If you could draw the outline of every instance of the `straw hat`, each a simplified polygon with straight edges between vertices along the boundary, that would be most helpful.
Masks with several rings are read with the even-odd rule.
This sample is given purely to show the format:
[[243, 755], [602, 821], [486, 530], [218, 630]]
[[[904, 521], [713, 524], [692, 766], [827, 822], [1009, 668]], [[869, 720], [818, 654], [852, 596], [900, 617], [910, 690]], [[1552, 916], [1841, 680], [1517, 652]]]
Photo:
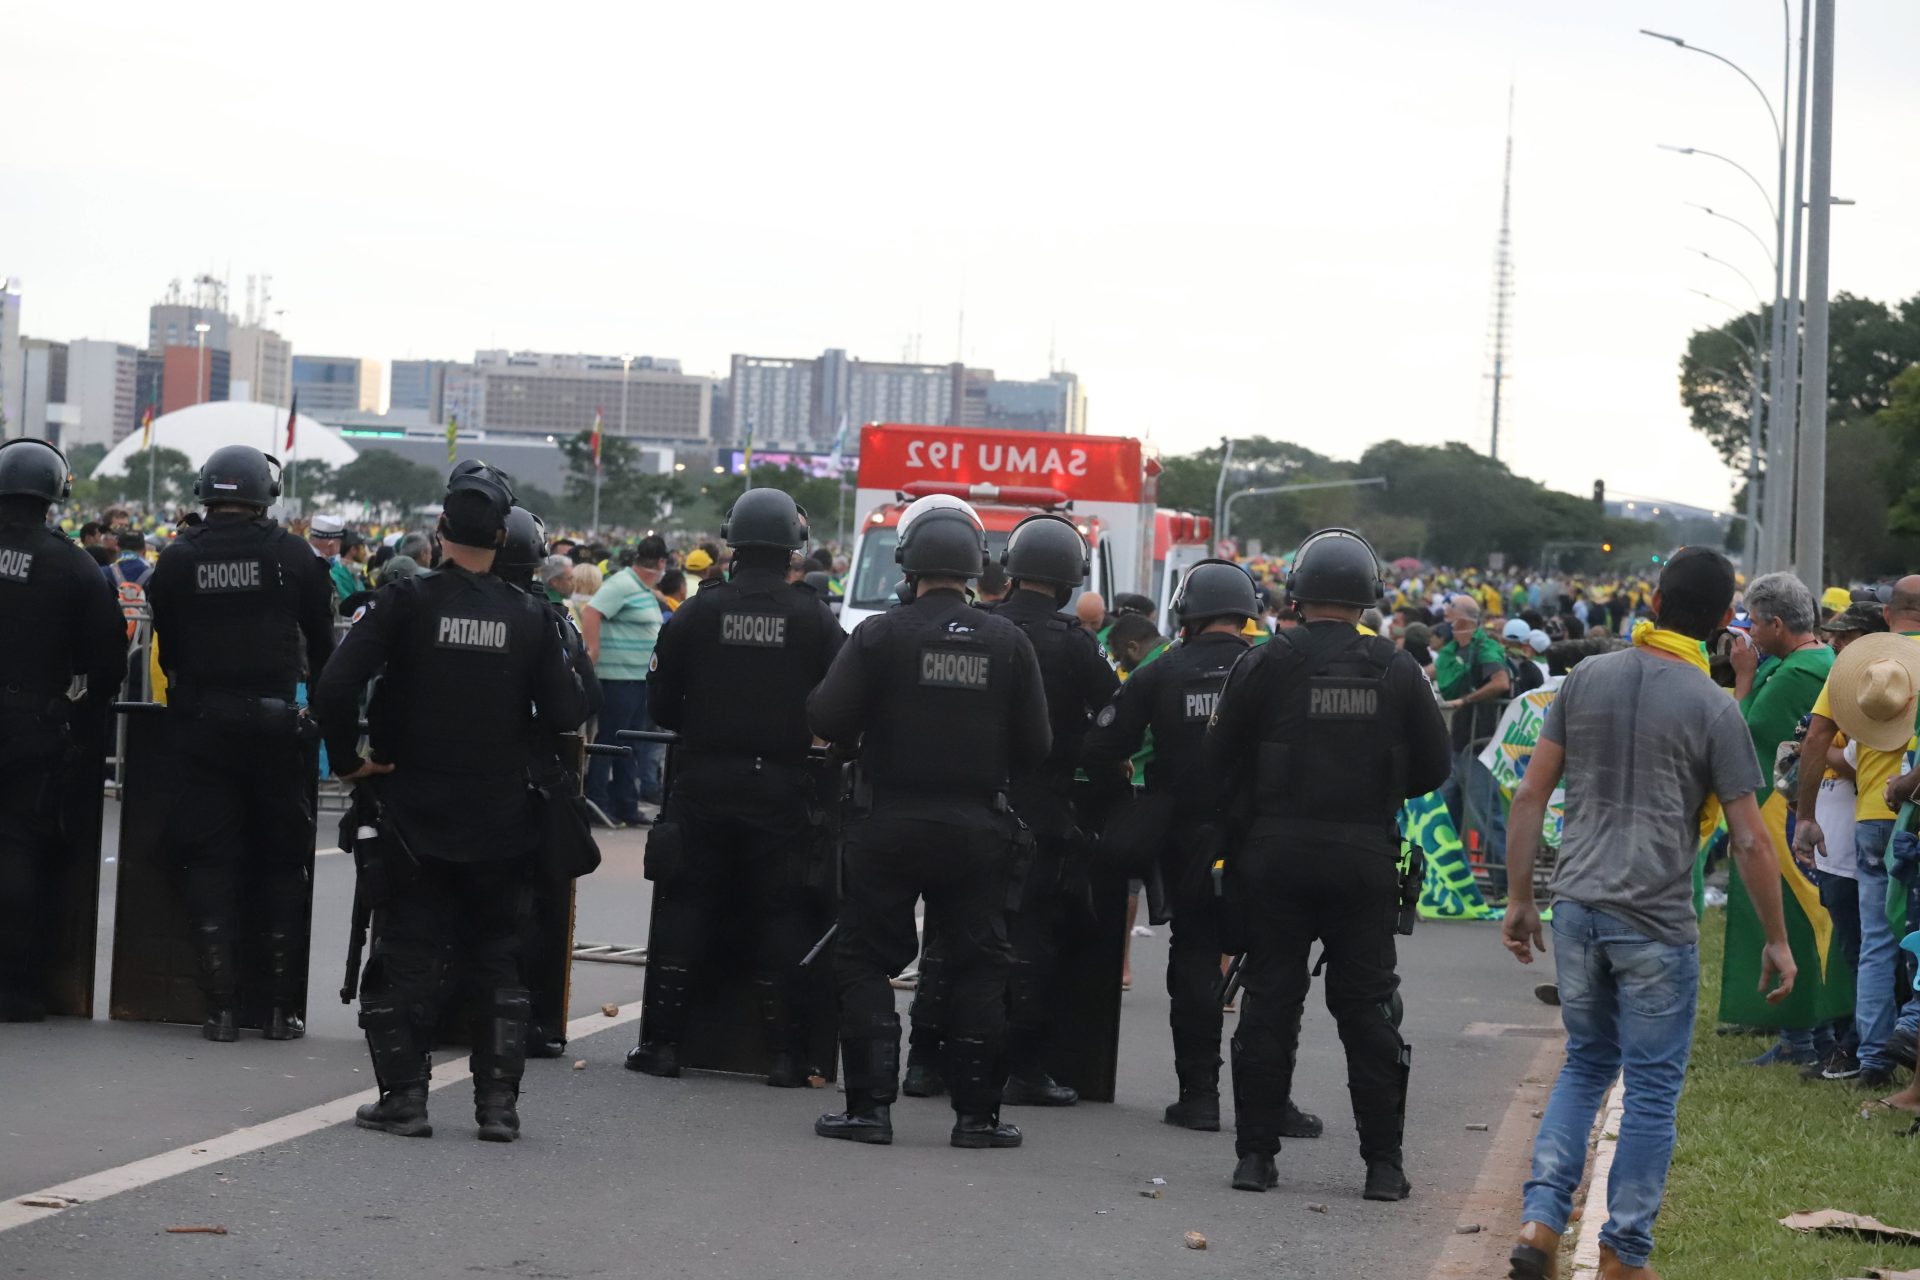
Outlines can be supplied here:
[[1916, 710], [1920, 710], [1920, 642], [1902, 635], [1882, 633], [1860, 636], [1836, 659], [1828, 679], [1828, 698], [1835, 721], [1847, 735], [1865, 746], [1882, 752], [1903, 749], [1915, 733]]

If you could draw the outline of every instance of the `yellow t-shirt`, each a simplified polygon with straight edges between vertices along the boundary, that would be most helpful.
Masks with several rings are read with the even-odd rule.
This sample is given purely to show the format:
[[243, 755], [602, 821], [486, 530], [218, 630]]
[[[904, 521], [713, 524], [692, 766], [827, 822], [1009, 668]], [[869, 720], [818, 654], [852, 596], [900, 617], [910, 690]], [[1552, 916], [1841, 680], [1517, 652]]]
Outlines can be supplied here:
[[[1893, 820], [1899, 815], [1884, 802], [1884, 784], [1900, 773], [1906, 748], [1889, 752], [1870, 748], [1864, 743], [1858, 743], [1855, 781], [1857, 792], [1855, 811], [1856, 821]], [[1813, 714], [1832, 720], [1828, 688], [1824, 685], [1812, 709]]]

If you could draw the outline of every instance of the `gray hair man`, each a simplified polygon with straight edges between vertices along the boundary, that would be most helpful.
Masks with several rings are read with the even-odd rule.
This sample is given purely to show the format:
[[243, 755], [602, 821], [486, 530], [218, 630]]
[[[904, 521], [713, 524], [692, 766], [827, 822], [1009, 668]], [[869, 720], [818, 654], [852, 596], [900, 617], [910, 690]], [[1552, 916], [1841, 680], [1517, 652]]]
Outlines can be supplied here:
[[1757, 577], [1747, 588], [1744, 599], [1750, 619], [1749, 644], [1736, 642], [1729, 655], [1736, 674], [1735, 696], [1743, 702], [1753, 690], [1755, 672], [1762, 657], [1784, 659], [1797, 650], [1818, 646], [1821, 642], [1815, 630], [1820, 614], [1810, 590], [1792, 573], [1776, 572]]
[[572, 594], [574, 587], [573, 571], [575, 567], [570, 557], [563, 555], [549, 555], [543, 559], [538, 567], [538, 577], [546, 592], [548, 599], [556, 603], [565, 603]]

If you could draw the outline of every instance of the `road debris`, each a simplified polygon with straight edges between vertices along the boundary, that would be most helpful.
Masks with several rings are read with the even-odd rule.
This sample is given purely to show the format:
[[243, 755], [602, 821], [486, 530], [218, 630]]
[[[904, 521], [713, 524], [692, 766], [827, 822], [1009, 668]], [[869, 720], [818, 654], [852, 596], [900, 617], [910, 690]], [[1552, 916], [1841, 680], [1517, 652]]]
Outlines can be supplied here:
[[223, 1236], [229, 1234], [228, 1229], [225, 1225], [177, 1225], [164, 1228], [165, 1233], [172, 1234], [198, 1234], [219, 1235]]
[[1322, 1203], [1309, 1202], [1306, 1206], [1308, 1211], [1323, 1214], [1329, 1213], [1329, 1205]]
[[601, 1011], [603, 1015], [609, 1018], [617, 1016], [620, 1010], [618, 1004], [606, 1003], [601, 1006]]
[[1184, 1237], [1184, 1246], [1191, 1250], [1205, 1250], [1208, 1246], [1208, 1241], [1205, 1235], [1196, 1231], [1187, 1231]]
[[580, 1059], [573, 1062], [572, 1067], [573, 1071], [583, 1071], [587, 1068], [587, 1063], [585, 1059]]
[[32, 1195], [20, 1198], [17, 1203], [27, 1207], [54, 1209], [63, 1209], [77, 1206], [82, 1202], [77, 1198], [56, 1194]]
[[1780, 1224], [1796, 1231], [1826, 1234], [1851, 1234], [1866, 1238], [1910, 1245], [1920, 1245], [1920, 1231], [1888, 1225], [1872, 1217], [1834, 1209], [1822, 1209], [1791, 1214], [1779, 1220]]

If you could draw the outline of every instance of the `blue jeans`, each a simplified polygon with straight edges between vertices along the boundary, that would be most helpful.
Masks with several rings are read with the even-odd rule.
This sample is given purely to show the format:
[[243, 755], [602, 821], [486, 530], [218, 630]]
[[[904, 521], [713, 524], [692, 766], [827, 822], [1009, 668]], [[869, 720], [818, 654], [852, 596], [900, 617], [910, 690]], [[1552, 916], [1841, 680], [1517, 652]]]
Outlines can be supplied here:
[[1463, 841], [1468, 839], [1468, 825], [1476, 826], [1485, 836], [1486, 844], [1483, 852], [1495, 893], [1507, 892], [1505, 869], [1506, 817], [1498, 786], [1490, 770], [1478, 760], [1478, 750], [1464, 748], [1455, 754], [1452, 773], [1442, 788], [1442, 798]]
[[1855, 1028], [1859, 1043], [1857, 1056], [1863, 1070], [1889, 1070], [1893, 1064], [1887, 1053], [1887, 1041], [1895, 1023], [1898, 944], [1886, 912], [1889, 877], [1883, 859], [1893, 826], [1892, 819], [1862, 820], [1856, 824], [1855, 853], [1858, 872], [1857, 898], [1861, 939], [1856, 984]]
[[1536, 1136], [1531, 1177], [1525, 1186], [1523, 1217], [1562, 1233], [1568, 1225], [1574, 1193], [1581, 1182], [1592, 1124], [1618, 1072], [1625, 1068], [1625, 1105], [1608, 1190], [1609, 1220], [1600, 1237], [1628, 1266], [1646, 1266], [1653, 1247], [1652, 1226], [1660, 1208], [1676, 1135], [1676, 1111], [1690, 1049], [1697, 998], [1699, 961], [1697, 944], [1675, 945], [1651, 938], [1606, 913], [1564, 899], [1554, 903], [1552, 927], [1568, 1053]]
[[592, 755], [589, 760], [586, 796], [615, 822], [634, 822], [641, 817], [639, 806], [646, 775], [644, 768], [659, 752], [652, 744], [620, 744], [615, 735], [621, 730], [639, 730], [647, 728], [647, 683], [643, 680], [602, 680], [603, 700], [595, 743], [632, 746], [631, 755]]

